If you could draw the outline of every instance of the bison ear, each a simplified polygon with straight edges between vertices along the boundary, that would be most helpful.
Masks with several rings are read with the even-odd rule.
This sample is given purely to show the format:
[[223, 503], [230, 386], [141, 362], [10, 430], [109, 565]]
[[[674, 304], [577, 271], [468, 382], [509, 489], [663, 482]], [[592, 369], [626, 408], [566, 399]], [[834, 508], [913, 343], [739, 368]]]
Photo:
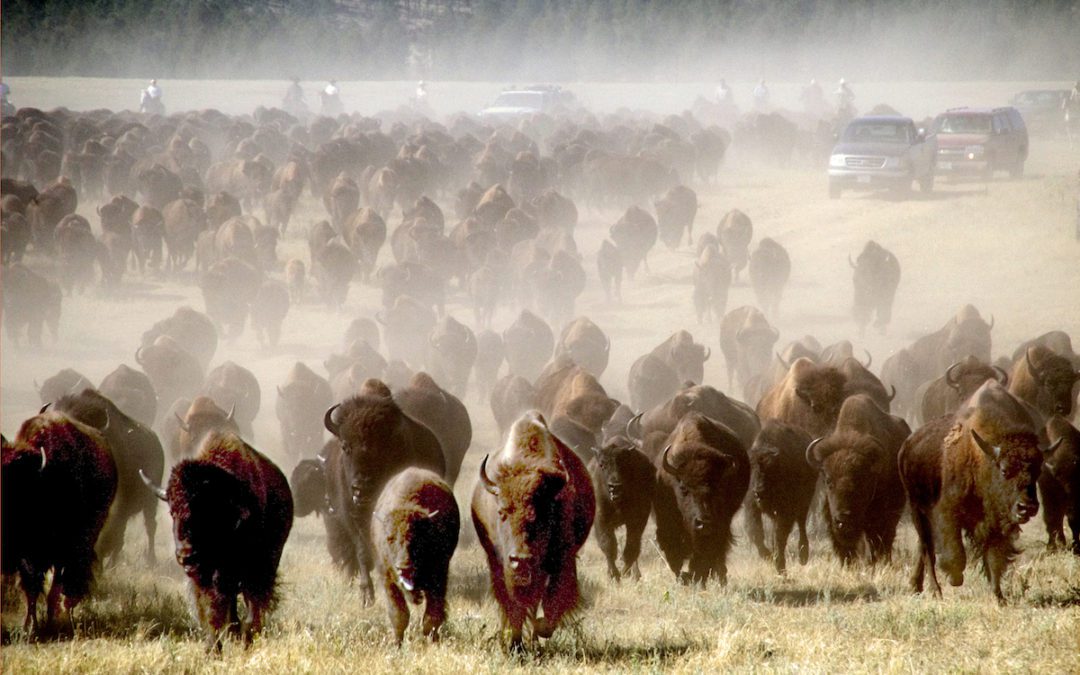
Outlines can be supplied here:
[[986, 441], [972, 428], [970, 431], [972, 437], [977, 445], [988, 458], [994, 461], [999, 459], [1001, 450], [1000, 446], [992, 446]]

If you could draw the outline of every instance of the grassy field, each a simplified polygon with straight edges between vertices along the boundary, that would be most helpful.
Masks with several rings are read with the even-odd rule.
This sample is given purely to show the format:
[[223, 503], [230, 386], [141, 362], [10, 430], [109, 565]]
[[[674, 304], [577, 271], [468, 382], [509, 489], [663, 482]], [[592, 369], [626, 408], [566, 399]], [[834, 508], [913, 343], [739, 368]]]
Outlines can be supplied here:
[[[601, 554], [592, 540], [582, 550], [580, 572], [586, 603], [573, 620], [523, 657], [507, 657], [498, 638], [498, 613], [488, 590], [486, 567], [466, 513], [480, 458], [499, 442], [487, 403], [468, 395], [475, 439], [455, 490], [464, 514], [463, 538], [451, 567], [449, 620], [438, 646], [421, 641], [415, 619], [402, 649], [395, 648], [381, 597], [374, 607], [361, 608], [359, 592], [329, 562], [322, 523], [312, 517], [297, 521], [286, 547], [280, 573], [282, 602], [263, 635], [250, 650], [230, 642], [220, 657], [208, 656], [188, 609], [185, 579], [173, 558], [170, 517], [158, 514], [157, 566], [149, 569], [138, 555], [146, 544], [141, 525], [130, 525], [124, 560], [102, 573], [95, 594], [75, 613], [75, 637], [29, 641], [22, 631], [22, 594], [7, 598], [2, 612], [2, 669], [11, 673], [104, 672], [400, 672], [611, 671], [1080, 672], [1080, 556], [1046, 552], [1041, 515], [1024, 527], [1021, 555], [1004, 581], [1009, 604], [999, 608], [977, 567], [970, 567], [963, 588], [946, 588], [943, 600], [910, 595], [907, 585], [917, 547], [913, 530], [904, 518], [892, 565], [840, 567], [823, 538], [812, 538], [809, 565], [792, 564], [782, 579], [752, 551], [739, 525], [726, 588], [679, 586], [646, 533], [641, 582], [609, 582]], [[904, 271], [890, 332], [855, 342], [873, 352], [875, 372], [889, 354], [944, 322], [968, 301], [995, 317], [994, 354], [1009, 354], [1021, 340], [1058, 327], [1080, 339], [1080, 244], [1073, 236], [1080, 155], [1048, 139], [1035, 142], [1024, 180], [983, 183], [941, 182], [933, 194], [901, 202], [871, 194], [828, 200], [822, 171], [759, 169], [729, 161], [717, 185], [698, 186], [700, 208], [694, 235], [712, 229], [726, 210], [739, 207], [754, 219], [755, 241], [770, 235], [790, 250], [794, 270], [777, 323], [783, 343], [810, 333], [825, 343], [857, 335], [850, 314], [851, 281], [846, 259], [871, 237], [897, 253]], [[65, 299], [60, 342], [29, 351], [2, 337], [0, 426], [9, 437], [40, 406], [34, 385], [63, 367], [74, 367], [96, 382], [123, 361], [130, 364], [141, 332], [182, 304], [204, 306], [193, 280], [130, 276], [117, 297], [95, 291]], [[619, 212], [582, 210], [576, 238], [591, 280], [577, 307], [612, 336], [612, 360], [601, 381], [613, 397], [625, 398], [626, 373], [634, 359], [682, 326], [714, 350], [704, 381], [726, 390], [727, 379], [714, 324], [697, 325], [689, 298], [693, 251], [656, 248], [649, 256], [650, 271], [627, 283], [622, 307], [607, 305], [595, 277], [595, 251]], [[379, 308], [379, 289], [353, 284], [345, 309], [333, 314], [313, 300], [291, 309], [278, 350], [262, 349], [250, 332], [219, 347], [215, 362], [232, 359], [256, 372], [264, 393], [253, 442], [290, 472], [294, 462], [283, 457], [274, 411], [274, 389], [297, 359], [323, 373], [322, 360], [340, 347], [346, 324]], [[307, 195], [278, 256], [307, 258], [306, 227], [326, 215], [320, 202]], [[18, 104], [50, 106], [28, 100], [32, 91], [70, 92], [76, 81], [13, 82]], [[945, 100], [955, 91], [941, 85], [910, 89], [912, 99]], [[471, 325], [472, 313], [463, 297], [454, 295], [447, 311]], [[754, 301], [744, 280], [732, 288], [729, 309]], [[988, 93], [971, 83], [986, 101], [1022, 85], [995, 84]], [[517, 311], [501, 309], [494, 322], [499, 331], [513, 320]], [[49, 273], [52, 261], [31, 255], [29, 265]], [[92, 203], [78, 207], [98, 227]]]

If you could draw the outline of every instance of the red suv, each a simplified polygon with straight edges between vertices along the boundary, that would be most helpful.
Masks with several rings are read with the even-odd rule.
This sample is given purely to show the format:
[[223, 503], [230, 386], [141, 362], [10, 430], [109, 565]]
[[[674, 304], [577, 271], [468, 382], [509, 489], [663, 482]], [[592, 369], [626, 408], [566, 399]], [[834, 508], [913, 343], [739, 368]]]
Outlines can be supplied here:
[[991, 109], [955, 108], [937, 116], [934, 122], [933, 131], [937, 139], [937, 150], [936, 173], [941, 174], [976, 174], [990, 180], [995, 171], [1007, 171], [1014, 178], [1022, 175], [1029, 148], [1027, 128], [1019, 112], [1011, 106]]

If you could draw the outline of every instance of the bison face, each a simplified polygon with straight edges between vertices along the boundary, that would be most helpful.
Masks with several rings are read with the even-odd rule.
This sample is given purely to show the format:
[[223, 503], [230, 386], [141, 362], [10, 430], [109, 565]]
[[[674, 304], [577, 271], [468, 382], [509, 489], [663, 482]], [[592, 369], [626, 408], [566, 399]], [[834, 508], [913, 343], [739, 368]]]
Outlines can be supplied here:
[[627, 439], [619, 437], [613, 440], [606, 445], [597, 453], [595, 465], [595, 485], [617, 508], [629, 499], [633, 499], [635, 495], [628, 495], [625, 491], [626, 483], [630, 482], [630, 475], [633, 468], [631, 464], [634, 447]]
[[559, 511], [558, 496], [566, 485], [567, 477], [563, 472], [543, 470], [529, 474], [523, 474], [498, 482], [499, 487], [496, 496], [498, 502], [497, 521], [494, 527], [496, 539], [502, 543], [503, 563], [509, 584], [513, 589], [524, 590], [529, 588], [539, 579], [548, 554], [549, 545]]
[[394, 575], [399, 586], [406, 592], [413, 593], [421, 579], [423, 562], [425, 558], [424, 544], [430, 541], [434, 535], [431, 518], [438, 513], [416, 508], [398, 508], [389, 512], [381, 523], [385, 541], [384, 554], [385, 558], [384, 562]]
[[775, 514], [777, 510], [776, 505], [772, 503], [771, 497], [779, 490], [785, 490], [784, 481], [787, 477], [784, 473], [779, 451], [773, 448], [753, 448], [750, 455], [751, 469], [751, 475], [750, 492], [757, 507], [764, 513]]
[[[1052, 414], [1057, 414], [1067, 418], [1071, 415], [1074, 397], [1073, 393], [1075, 384], [1080, 378], [1080, 373], [1074, 371], [1069, 360], [1046, 350], [1029, 350], [1025, 353], [1026, 365], [1037, 387], [1035, 405], [1039, 410]], [[1039, 364], [1034, 363], [1031, 356], [1033, 352], [1041, 356]]]
[[825, 442], [832, 447], [818, 448], [819, 456], [825, 455], [820, 465], [832, 534], [839, 541], [854, 543], [862, 534], [871, 502], [874, 498], [882, 470], [881, 459], [885, 452], [879, 443], [865, 436], [851, 437], [845, 436], [838, 439], [829, 439]]
[[311, 450], [321, 445], [323, 441], [323, 429], [318, 423], [317, 411], [313, 416], [311, 406], [304, 395], [289, 387], [283, 388], [279, 387], [276, 409], [285, 446], [294, 456]]
[[231, 562], [232, 552], [245, 549], [242, 543], [248, 536], [248, 520], [255, 509], [254, 498], [249, 487], [232, 474], [217, 466], [201, 460], [190, 460], [179, 463], [173, 470], [166, 494], [173, 525], [177, 562], [191, 575], [196, 575], [199, 582], [208, 584], [212, 577]]
[[[991, 493], [1000, 509], [1018, 526], [1025, 523], [1037, 514], [1039, 507], [1036, 484], [1042, 467], [1043, 455], [1037, 444], [1037, 437], [1033, 434], [1011, 434], [992, 442], [981, 437], [976, 430], [970, 429], [972, 438], [991, 466]], [[1045, 451], [1052, 454], [1061, 442], [1060, 440]]]
[[702, 445], [691, 445], [682, 449], [674, 466], [669, 460], [670, 446], [665, 449], [662, 464], [663, 469], [674, 481], [674, 492], [685, 527], [692, 535], [695, 540], [707, 539], [716, 534], [716, 529], [722, 522], [722, 487], [735, 466], [730, 458]]
[[324, 414], [324, 426], [340, 440], [342, 455], [341, 467], [345, 482], [351, 492], [353, 505], [369, 514], [385, 479], [392, 454], [401, 450], [397, 433], [402, 423], [402, 414], [392, 400], [381, 396], [363, 396], [332, 407]]
[[809, 407], [812, 412], [822, 423], [820, 431], [825, 432], [835, 424], [842, 404], [845, 397], [846, 378], [836, 369], [831, 367], [820, 367], [810, 372], [796, 383], [795, 393], [801, 401]]
[[327, 484], [324, 460], [320, 459], [306, 459], [301, 461], [293, 471], [290, 481], [294, 500], [294, 517], [303, 517], [311, 513], [322, 514], [327, 510]]

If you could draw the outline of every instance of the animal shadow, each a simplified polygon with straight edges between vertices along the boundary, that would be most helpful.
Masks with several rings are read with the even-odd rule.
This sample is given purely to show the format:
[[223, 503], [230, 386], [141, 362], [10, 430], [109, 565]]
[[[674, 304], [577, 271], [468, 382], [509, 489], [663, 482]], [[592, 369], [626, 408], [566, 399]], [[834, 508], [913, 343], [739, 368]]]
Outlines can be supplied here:
[[837, 603], [876, 602], [881, 600], [880, 595], [876, 589], [870, 586], [853, 589], [828, 588], [818, 589], [814, 588], [774, 589], [754, 588], [749, 590], [747, 596], [750, 600], [782, 606], [795, 607], [804, 607], [827, 603]]

